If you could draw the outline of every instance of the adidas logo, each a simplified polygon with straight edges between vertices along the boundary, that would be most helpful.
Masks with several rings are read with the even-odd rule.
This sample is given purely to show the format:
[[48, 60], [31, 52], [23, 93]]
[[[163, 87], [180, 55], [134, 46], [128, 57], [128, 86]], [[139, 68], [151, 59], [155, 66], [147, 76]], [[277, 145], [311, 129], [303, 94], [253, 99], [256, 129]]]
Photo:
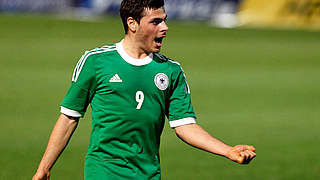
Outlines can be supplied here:
[[116, 74], [108, 81], [111, 82], [122, 82], [122, 81], [118, 74]]

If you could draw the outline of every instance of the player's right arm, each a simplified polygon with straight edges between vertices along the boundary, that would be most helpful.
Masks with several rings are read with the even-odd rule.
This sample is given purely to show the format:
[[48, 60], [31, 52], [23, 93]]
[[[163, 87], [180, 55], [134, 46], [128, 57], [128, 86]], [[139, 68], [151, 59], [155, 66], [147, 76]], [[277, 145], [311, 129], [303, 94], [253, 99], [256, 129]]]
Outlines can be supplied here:
[[36, 172], [32, 179], [33, 180], [48, 180], [50, 175], [50, 170], [66, 146], [77, 126], [79, 118], [75, 118], [62, 114], [61, 114], [56, 123], [54, 127], [50, 136], [48, 144], [44, 154]]
[[88, 51], [81, 57], [76, 66], [73, 73], [71, 86], [68, 91], [61, 105], [61, 114], [55, 126], [52, 131], [46, 150], [38, 167], [37, 171], [32, 180], [45, 180], [49, 179], [50, 174], [50, 170], [67, 144], [77, 126], [79, 118], [83, 117], [87, 108], [87, 107], [95, 92], [96, 86], [96, 74], [94, 64], [94, 57], [91, 56], [99, 53], [107, 51], [109, 50], [99, 49], [98, 50]]

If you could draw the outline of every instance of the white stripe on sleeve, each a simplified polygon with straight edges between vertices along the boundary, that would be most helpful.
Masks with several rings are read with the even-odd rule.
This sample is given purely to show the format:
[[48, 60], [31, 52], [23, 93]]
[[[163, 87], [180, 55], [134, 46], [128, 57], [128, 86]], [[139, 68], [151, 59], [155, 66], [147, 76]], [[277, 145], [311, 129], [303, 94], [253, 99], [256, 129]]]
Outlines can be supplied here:
[[61, 107], [61, 111], [60, 112], [68, 116], [75, 117], [82, 117], [81, 113], [80, 113], [77, 111], [66, 108], [62, 106]]
[[195, 118], [193, 117], [189, 117], [185, 118], [177, 120], [169, 121], [170, 127], [172, 128], [184, 125], [191, 124], [195, 124], [196, 122]]

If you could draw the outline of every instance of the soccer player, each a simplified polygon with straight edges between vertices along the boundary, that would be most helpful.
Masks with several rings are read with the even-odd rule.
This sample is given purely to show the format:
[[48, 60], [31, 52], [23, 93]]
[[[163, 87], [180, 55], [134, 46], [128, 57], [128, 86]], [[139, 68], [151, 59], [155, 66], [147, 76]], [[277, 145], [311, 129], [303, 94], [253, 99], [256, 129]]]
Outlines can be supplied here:
[[191, 145], [209, 152], [226, 157], [241, 164], [247, 164], [256, 156], [254, 147], [246, 145], [229, 146], [216, 139], [196, 124], [196, 117], [190, 99], [190, 90], [183, 72], [179, 63], [164, 56], [159, 53], [162, 43], [168, 30], [166, 23], [167, 16], [165, 12], [163, 0], [123, 0], [120, 9], [120, 15], [122, 19], [125, 31], [124, 39], [118, 43], [101, 47], [86, 52], [77, 63], [72, 78], [72, 84], [61, 105], [61, 114], [52, 132], [46, 150], [32, 180], [49, 179], [51, 168], [66, 146], [78, 123], [79, 118], [83, 117], [90, 103], [92, 110], [92, 130], [88, 150], [85, 161], [84, 175], [86, 180], [117, 179], [132, 179], [137, 180], [160, 179], [159, 147], [161, 135], [166, 116], [170, 126], [182, 140]]

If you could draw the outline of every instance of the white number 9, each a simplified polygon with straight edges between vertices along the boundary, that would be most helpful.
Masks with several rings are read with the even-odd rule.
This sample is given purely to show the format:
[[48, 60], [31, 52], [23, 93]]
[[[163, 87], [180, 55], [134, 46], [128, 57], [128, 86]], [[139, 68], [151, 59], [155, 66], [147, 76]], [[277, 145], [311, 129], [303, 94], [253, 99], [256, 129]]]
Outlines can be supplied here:
[[143, 103], [144, 99], [144, 93], [141, 91], [137, 91], [136, 94], [136, 100], [138, 103], [136, 109], [140, 109]]

